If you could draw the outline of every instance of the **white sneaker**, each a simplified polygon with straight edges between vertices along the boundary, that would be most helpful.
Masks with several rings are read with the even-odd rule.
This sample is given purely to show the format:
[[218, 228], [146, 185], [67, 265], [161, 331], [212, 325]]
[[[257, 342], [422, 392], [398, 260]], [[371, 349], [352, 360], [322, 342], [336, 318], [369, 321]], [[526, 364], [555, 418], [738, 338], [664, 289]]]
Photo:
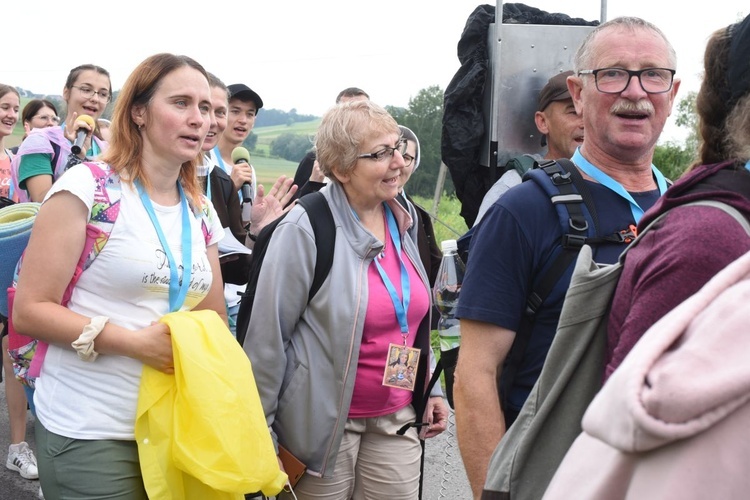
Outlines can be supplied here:
[[38, 471], [36, 458], [26, 442], [22, 442], [16, 445], [10, 445], [6, 465], [8, 469], [19, 472], [22, 477], [26, 479], [38, 479]]
[[39, 488], [38, 495], [38, 499], [43, 500], [44, 500], [44, 497], [41, 485]]

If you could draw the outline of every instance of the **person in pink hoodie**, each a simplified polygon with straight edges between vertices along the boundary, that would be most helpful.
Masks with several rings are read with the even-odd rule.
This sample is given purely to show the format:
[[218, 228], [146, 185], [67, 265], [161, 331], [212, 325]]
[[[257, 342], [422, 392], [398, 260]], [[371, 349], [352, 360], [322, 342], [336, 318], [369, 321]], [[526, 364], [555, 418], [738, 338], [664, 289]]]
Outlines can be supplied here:
[[548, 487], [543, 500], [574, 499], [578, 500], [609, 499], [633, 500], [694, 499], [747, 499], [750, 486], [747, 464], [750, 460], [750, 438], [747, 433], [747, 423], [750, 419], [750, 338], [747, 334], [750, 311], [746, 306], [750, 296], [750, 255], [749, 251], [711, 279], [703, 288], [661, 319], [643, 336], [592, 402], [583, 418], [583, 432], [573, 444]]
[[[750, 338], [747, 333], [750, 311], [746, 306], [750, 293], [750, 240], [747, 219], [750, 214], [750, 71], [750, 16], [741, 22], [716, 31], [708, 41], [705, 56], [705, 77], [696, 101], [702, 140], [699, 164], [691, 168], [642, 219], [639, 229], [670, 208], [661, 226], [648, 233], [628, 254], [614, 299], [609, 325], [608, 380], [587, 410], [582, 423], [583, 431], [562, 461], [543, 499], [585, 499], [744, 498], [750, 489], [750, 476], [744, 471], [750, 456], [750, 441], [745, 430], [750, 416]], [[721, 201], [737, 210], [738, 219], [715, 207], [683, 205], [698, 200]]]

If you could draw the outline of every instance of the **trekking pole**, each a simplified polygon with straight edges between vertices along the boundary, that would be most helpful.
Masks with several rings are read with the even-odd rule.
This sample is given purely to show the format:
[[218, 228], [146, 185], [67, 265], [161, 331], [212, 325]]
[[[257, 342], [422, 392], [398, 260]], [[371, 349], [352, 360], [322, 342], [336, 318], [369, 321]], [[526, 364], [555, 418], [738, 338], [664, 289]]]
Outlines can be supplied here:
[[439, 223], [460, 238], [463, 234], [441, 220], [435, 215], [431, 212], [427, 210], [421, 205], [416, 202], [417, 201], [412, 200], [412, 203], [416, 206], [420, 208], [427, 213], [428, 213], [431, 219]]

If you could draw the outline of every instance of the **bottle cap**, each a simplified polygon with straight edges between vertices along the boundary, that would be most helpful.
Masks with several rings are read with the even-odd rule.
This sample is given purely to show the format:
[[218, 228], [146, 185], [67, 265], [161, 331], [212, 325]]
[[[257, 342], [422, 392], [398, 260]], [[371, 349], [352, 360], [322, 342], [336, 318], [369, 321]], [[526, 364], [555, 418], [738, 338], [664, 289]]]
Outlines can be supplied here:
[[451, 251], [457, 251], [457, 240], [453, 239], [449, 239], [451, 240], [443, 240], [441, 243], [441, 249], [443, 253], [445, 253]]

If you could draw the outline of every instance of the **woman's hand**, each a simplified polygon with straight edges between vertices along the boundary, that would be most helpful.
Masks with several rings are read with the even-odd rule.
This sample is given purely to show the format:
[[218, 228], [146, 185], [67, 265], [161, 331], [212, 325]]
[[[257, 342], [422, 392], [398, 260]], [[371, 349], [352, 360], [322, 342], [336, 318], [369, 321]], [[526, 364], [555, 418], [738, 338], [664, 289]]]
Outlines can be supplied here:
[[291, 209], [294, 205], [286, 206], [296, 192], [298, 188], [293, 182], [293, 178], [282, 175], [276, 181], [267, 195], [265, 195], [263, 186], [258, 184], [258, 191], [251, 211], [252, 231], [254, 235], [258, 234], [262, 228]]
[[152, 323], [151, 325], [135, 332], [135, 341], [133, 357], [147, 365], [167, 374], [174, 374], [174, 363], [171, 334], [168, 326], [163, 323]]
[[447, 429], [447, 420], [449, 412], [444, 402], [443, 398], [439, 396], [429, 397], [427, 406], [423, 420], [429, 423], [429, 426], [421, 431], [420, 439], [427, 439], [438, 435]]
[[92, 136], [94, 129], [87, 121], [78, 118], [78, 113], [74, 112], [72, 117], [73, 121], [72, 129], [68, 127], [68, 123], [66, 121], [63, 130], [64, 135], [71, 143], [75, 143], [77, 137], [78, 131], [82, 129], [87, 131], [86, 137], [84, 141], [84, 145], [81, 147], [81, 151], [78, 155], [81, 159], [85, 158], [86, 153], [90, 148], [91, 150]]

